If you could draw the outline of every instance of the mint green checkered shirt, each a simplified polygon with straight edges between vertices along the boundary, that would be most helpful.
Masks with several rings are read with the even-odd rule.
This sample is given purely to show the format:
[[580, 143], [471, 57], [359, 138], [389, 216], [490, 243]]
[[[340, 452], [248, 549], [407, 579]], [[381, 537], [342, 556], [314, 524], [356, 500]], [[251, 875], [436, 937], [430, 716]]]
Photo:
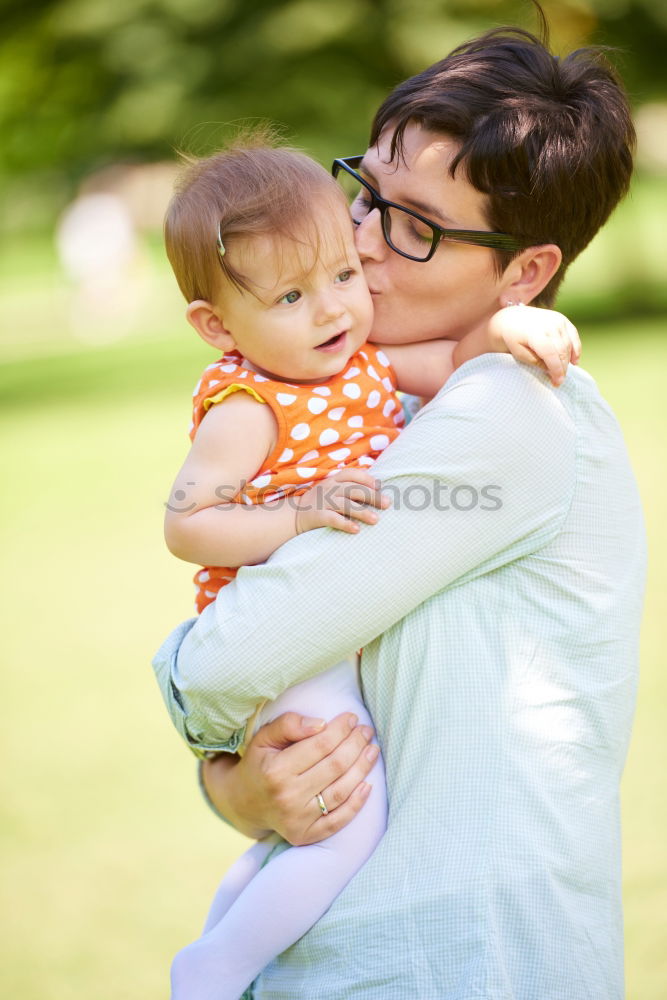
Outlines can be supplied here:
[[629, 738], [636, 686], [638, 636], [645, 568], [645, 542], [640, 504], [619, 427], [589, 375], [574, 368], [556, 391], [542, 374], [504, 356], [488, 355], [463, 365], [374, 466], [395, 502], [376, 525], [353, 536], [330, 530], [306, 533], [286, 545], [264, 565], [246, 568], [202, 615], [173, 632], [156, 657], [155, 670], [173, 720], [191, 746], [233, 749], [256, 703], [327, 667], [363, 644], [363, 687], [385, 757], [390, 805], [389, 830], [373, 856], [312, 930], [268, 967], [254, 985], [255, 1000], [406, 1000], [619, 1000], [623, 995], [623, 952], [620, 877], [619, 782]]

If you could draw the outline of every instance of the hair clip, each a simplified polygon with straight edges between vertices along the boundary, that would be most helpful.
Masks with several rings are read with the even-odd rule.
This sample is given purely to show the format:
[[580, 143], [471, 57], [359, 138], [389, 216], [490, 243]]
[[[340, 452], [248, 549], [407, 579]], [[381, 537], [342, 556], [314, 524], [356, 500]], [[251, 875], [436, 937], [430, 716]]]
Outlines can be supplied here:
[[222, 259], [226, 253], [226, 249], [222, 240], [222, 223], [220, 223], [218, 231], [217, 242], [217, 251], [220, 258]]

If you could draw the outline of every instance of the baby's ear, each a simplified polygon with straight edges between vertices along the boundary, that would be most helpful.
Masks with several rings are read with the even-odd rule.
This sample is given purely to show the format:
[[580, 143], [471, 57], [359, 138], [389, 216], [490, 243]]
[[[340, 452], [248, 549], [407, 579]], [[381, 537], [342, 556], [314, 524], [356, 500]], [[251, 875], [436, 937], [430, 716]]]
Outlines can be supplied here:
[[223, 320], [218, 309], [210, 302], [203, 300], [196, 300], [189, 303], [186, 309], [186, 318], [204, 341], [223, 352], [235, 349], [235, 342], [231, 333], [225, 328]]

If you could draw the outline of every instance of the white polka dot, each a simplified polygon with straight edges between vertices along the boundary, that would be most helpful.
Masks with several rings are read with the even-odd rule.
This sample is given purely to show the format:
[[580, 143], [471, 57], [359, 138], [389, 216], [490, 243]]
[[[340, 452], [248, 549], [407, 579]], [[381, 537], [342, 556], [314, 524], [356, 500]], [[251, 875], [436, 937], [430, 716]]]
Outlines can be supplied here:
[[257, 489], [262, 489], [267, 486], [268, 486], [271, 481], [271, 475], [265, 474], [257, 477], [250, 482], [250, 485]]
[[211, 599], [217, 597], [217, 593], [206, 590], [204, 592], [204, 596]]
[[389, 366], [390, 362], [387, 356], [380, 350], [376, 351], [376, 356], [381, 365]]
[[209, 388], [212, 388], [220, 384], [220, 380], [218, 379], [214, 379], [209, 382]]
[[389, 437], [385, 434], [378, 434], [372, 436], [370, 440], [370, 446], [375, 451], [380, 451], [387, 447], [390, 442]]
[[290, 436], [295, 440], [304, 440], [310, 435], [310, 426], [305, 423], [299, 423], [293, 427]]
[[361, 374], [359, 367], [352, 367], [343, 373], [342, 377], [347, 380]]
[[372, 409], [376, 407], [379, 403], [381, 399], [381, 395], [379, 391], [374, 389], [370, 393], [368, 397], [367, 403], [367, 407]]
[[253, 501], [244, 493], [240, 493], [240, 497], [243, 503], [247, 505], [252, 505]]
[[343, 462], [351, 454], [351, 450], [348, 448], [342, 448], [330, 453], [329, 457], [334, 461], [339, 462]]
[[255, 382], [265, 382], [269, 381], [269, 379], [263, 376], [256, 373], [254, 373], [253, 377]]
[[324, 396], [331, 396], [331, 388], [324, 386], [317, 386], [312, 389], [312, 392]]
[[192, 432], [194, 429], [194, 422], [192, 422], [190, 423], [189, 432]]
[[293, 403], [297, 399], [297, 395], [280, 392], [276, 394], [277, 401], [282, 405], [289, 405]]
[[356, 415], [349, 418], [347, 422], [348, 426], [353, 427], [359, 427], [363, 426], [363, 415]]
[[319, 443], [323, 446], [328, 446], [338, 441], [340, 435], [337, 431], [331, 428], [326, 428], [319, 436]]
[[389, 416], [396, 407], [397, 404], [395, 400], [389, 399], [385, 404], [382, 411], [384, 416]]
[[363, 432], [358, 431], [349, 436], [343, 443], [345, 444], [349, 444], [353, 443], [363, 437]]
[[227, 373], [235, 372], [238, 366], [235, 364], [227, 364], [220, 366], [220, 371]]
[[319, 458], [319, 452], [316, 450], [311, 450], [302, 456], [301, 459], [302, 462], [309, 462], [315, 459]]
[[210, 579], [210, 573], [205, 570], [201, 570], [197, 575], [198, 582], [202, 584], [208, 582]]
[[377, 381], [380, 381], [380, 377], [379, 375], [373, 366], [369, 364], [367, 367], [367, 372], [369, 376]]
[[361, 394], [361, 390], [358, 384], [354, 383], [347, 383], [343, 388], [343, 394], [347, 396], [348, 398], [355, 399], [359, 398]]
[[298, 466], [296, 470], [298, 476], [303, 479], [311, 479], [317, 472], [317, 467], [302, 467]]
[[389, 377], [384, 377], [382, 380], [382, 384], [384, 388], [385, 388], [387, 392], [392, 392], [396, 389], [392, 381]]
[[245, 368], [238, 373], [238, 377], [241, 379], [245, 379], [248, 374], [248, 372]]
[[392, 418], [395, 425], [401, 426], [404, 422], [404, 415], [402, 411], [397, 412]]
[[361, 456], [359, 459], [359, 466], [371, 466], [374, 464], [374, 460], [368, 456]]
[[366, 352], [362, 350], [363, 351], [359, 351], [360, 356], [365, 360], [368, 360], [368, 356]]
[[327, 415], [329, 419], [334, 420], [340, 420], [346, 410], [346, 407], [337, 407], [330, 410]]
[[316, 415], [320, 414], [326, 409], [328, 404], [325, 399], [315, 397], [310, 399], [309, 398], [307, 405], [310, 412]]
[[291, 461], [294, 456], [294, 452], [292, 449], [286, 448], [283, 452], [278, 458], [278, 462], [282, 463]]

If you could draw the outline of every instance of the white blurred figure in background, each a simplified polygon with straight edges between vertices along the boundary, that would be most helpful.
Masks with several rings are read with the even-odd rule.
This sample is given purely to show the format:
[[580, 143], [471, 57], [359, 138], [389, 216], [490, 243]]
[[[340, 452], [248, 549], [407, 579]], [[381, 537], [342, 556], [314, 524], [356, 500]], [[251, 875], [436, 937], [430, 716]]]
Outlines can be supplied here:
[[72, 330], [81, 341], [106, 342], [123, 336], [133, 324], [140, 304], [140, 284], [137, 280], [139, 257], [139, 246], [135, 226], [128, 207], [118, 195], [111, 193], [92, 193], [80, 196], [67, 208], [60, 220], [56, 233], [56, 243], [62, 265], [73, 286], [73, 295], [70, 310], [70, 323]]
[[159, 294], [143, 238], [146, 232], [161, 230], [162, 218], [170, 196], [175, 165], [159, 164], [113, 166], [100, 171], [87, 179], [76, 198], [63, 213], [56, 228], [56, 244], [61, 265], [72, 286], [72, 296], [69, 311], [70, 330], [78, 339], [91, 343], [108, 343], [143, 328]]

